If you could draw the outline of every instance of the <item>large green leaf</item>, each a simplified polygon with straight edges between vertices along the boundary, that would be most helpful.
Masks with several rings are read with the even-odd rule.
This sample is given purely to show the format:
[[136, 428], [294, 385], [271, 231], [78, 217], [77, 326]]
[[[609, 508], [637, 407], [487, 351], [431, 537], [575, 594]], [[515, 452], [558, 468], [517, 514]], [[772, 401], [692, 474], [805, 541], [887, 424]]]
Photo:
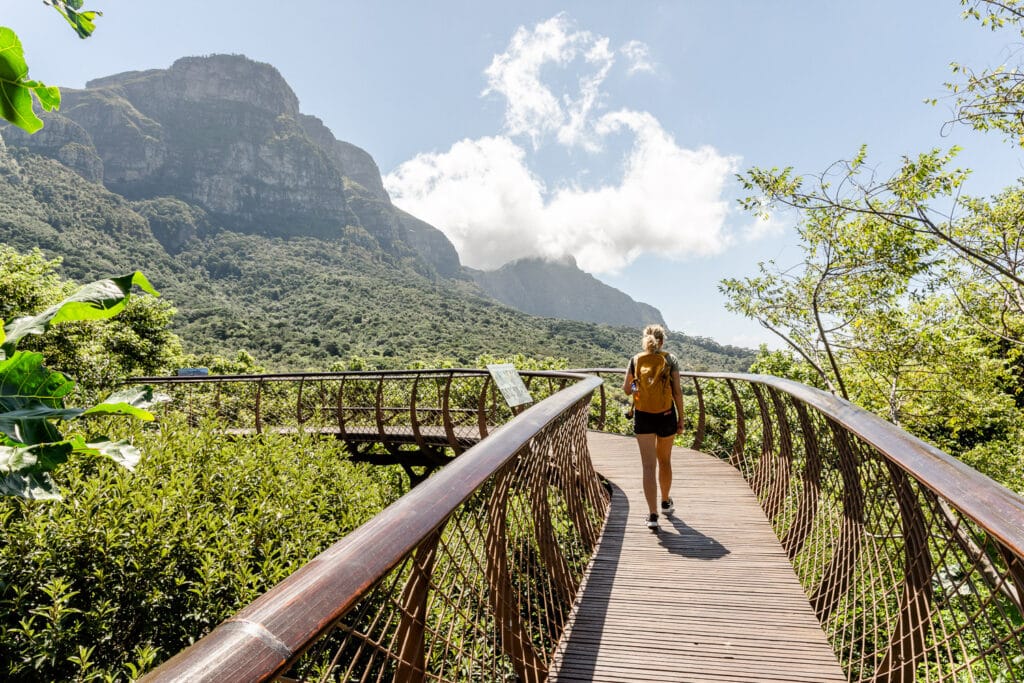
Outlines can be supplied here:
[[15, 473], [27, 474], [48, 472], [65, 462], [75, 449], [73, 443], [69, 441], [35, 445], [24, 447], [14, 447], [0, 446], [0, 474]]
[[29, 334], [43, 334], [51, 325], [61, 322], [105, 319], [114, 316], [123, 309], [134, 285], [155, 296], [159, 295], [142, 273], [138, 271], [131, 274], [97, 281], [84, 286], [68, 298], [37, 315], [18, 318], [5, 325], [6, 338], [3, 343], [3, 350], [10, 355], [21, 338]]
[[15, 472], [0, 476], [0, 495], [15, 496], [32, 500], [60, 500], [61, 496], [52, 477], [48, 472], [23, 474]]
[[60, 441], [62, 437], [49, 421], [54, 418], [69, 419], [81, 414], [64, 414], [63, 398], [74, 389], [74, 383], [59, 372], [51, 371], [43, 366], [43, 357], [40, 353], [18, 351], [6, 360], [0, 361], [0, 431], [16, 443], [31, 444]]
[[60, 499], [60, 495], [50, 472], [57, 466], [66, 462], [73, 449], [72, 445], [66, 442], [48, 444], [18, 448], [0, 446], [0, 495], [16, 496], [27, 499], [46, 500]]
[[104, 456], [109, 458], [131, 471], [141, 461], [141, 453], [139, 449], [125, 440], [113, 441], [105, 440], [103, 441], [92, 441], [86, 444], [84, 449], [76, 449], [76, 452], [80, 452]]
[[0, 411], [10, 411], [28, 407], [29, 402], [36, 401], [53, 408], [63, 408], [63, 398], [73, 390], [75, 383], [60, 373], [47, 369], [43, 364], [42, 353], [17, 351], [6, 360], [0, 361]]
[[151, 386], [123, 389], [108, 396], [103, 402], [85, 410], [82, 415], [110, 415], [114, 414], [131, 416], [144, 421], [152, 421], [155, 417], [145, 409], [166, 397], [160, 396], [155, 398]]
[[43, 126], [43, 121], [35, 114], [33, 96], [37, 98], [43, 109], [48, 111], [59, 107], [60, 101], [59, 88], [47, 86], [37, 81], [27, 80], [28, 68], [20, 41], [14, 31], [9, 28], [0, 26], [0, 116], [32, 134]]

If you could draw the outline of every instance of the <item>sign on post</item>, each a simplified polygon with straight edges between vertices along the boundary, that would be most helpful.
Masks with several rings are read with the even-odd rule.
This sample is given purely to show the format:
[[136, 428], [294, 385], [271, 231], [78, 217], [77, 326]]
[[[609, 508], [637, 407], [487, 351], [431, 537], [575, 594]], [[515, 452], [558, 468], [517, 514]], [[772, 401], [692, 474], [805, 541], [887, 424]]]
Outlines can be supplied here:
[[534, 401], [513, 364], [507, 364], [490, 364], [486, 366], [501, 393], [510, 407], [516, 407]]

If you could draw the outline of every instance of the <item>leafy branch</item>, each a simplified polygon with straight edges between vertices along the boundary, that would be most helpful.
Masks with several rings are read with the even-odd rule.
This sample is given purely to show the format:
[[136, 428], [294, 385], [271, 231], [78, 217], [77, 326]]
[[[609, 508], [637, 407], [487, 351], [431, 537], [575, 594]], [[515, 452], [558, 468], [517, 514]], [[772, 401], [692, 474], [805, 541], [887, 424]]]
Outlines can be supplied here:
[[153, 401], [152, 390], [148, 387], [119, 391], [97, 405], [85, 409], [65, 407], [64, 400], [74, 390], [75, 383], [62, 374], [45, 368], [42, 354], [16, 350], [17, 343], [26, 336], [42, 334], [55, 324], [62, 322], [107, 319], [122, 311], [134, 285], [153, 295], [159, 295], [141, 272], [98, 281], [85, 286], [61, 302], [36, 315], [16, 319], [0, 328], [0, 495], [11, 495], [29, 499], [60, 499], [51, 472], [74, 455], [105, 456], [131, 470], [140, 459], [139, 450], [125, 441], [113, 441], [104, 436], [62, 435], [55, 423], [111, 415], [126, 416], [148, 421], [154, 418], [146, 409]]
[[[16, 33], [8, 27], [0, 26], [0, 116], [31, 134], [42, 128], [43, 123], [34, 110], [34, 101], [38, 101], [43, 110], [50, 111], [59, 108], [61, 98], [59, 89], [28, 78], [28, 68], [22, 45]], [[80, 38], [88, 38], [95, 29], [95, 19], [103, 13], [93, 10], [83, 10], [84, 0], [44, 0], [45, 4], [51, 6], [65, 19]]]

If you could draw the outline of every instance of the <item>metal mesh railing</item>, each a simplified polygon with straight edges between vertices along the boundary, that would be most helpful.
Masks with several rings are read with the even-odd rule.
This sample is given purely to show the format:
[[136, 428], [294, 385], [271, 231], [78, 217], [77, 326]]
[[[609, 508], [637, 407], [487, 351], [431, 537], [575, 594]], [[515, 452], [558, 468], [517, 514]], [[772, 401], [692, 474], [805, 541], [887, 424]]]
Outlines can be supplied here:
[[[319, 409], [329, 397], [347, 425], [374, 423], [385, 432], [410, 425], [387, 420], [390, 396], [406, 396], [405, 413], [415, 425], [426, 404], [444, 411], [477, 409], [472, 420], [441, 415], [436, 424], [457, 435], [488, 436], [371, 520], [193, 645], [151, 673], [146, 680], [266, 680], [274, 678], [326, 681], [450, 681], [543, 680], [600, 533], [610, 499], [590, 463], [586, 434], [591, 396], [600, 379], [563, 373], [531, 381], [533, 394], [554, 393], [514, 418], [491, 399], [484, 375], [453, 372], [359, 375], [303, 378], [303, 399], [295, 401], [303, 425], [318, 424]], [[268, 429], [270, 412], [259, 413], [259, 429]], [[242, 420], [258, 418], [235, 410]], [[344, 386], [360, 382], [358, 392]], [[273, 382], [264, 376], [264, 389]]]
[[832, 395], [789, 381], [765, 376], [692, 374], [700, 396], [694, 447], [718, 455], [738, 468], [753, 489], [788, 555], [818, 617], [851, 681], [1024, 681], [1024, 620], [1021, 597], [1024, 575], [1024, 500], [945, 454], [880, 419]]
[[[227, 429], [329, 428], [353, 435], [374, 432], [393, 440], [434, 438], [460, 456], [401, 500], [155, 673], [154, 678], [250, 679], [278, 676], [316, 680], [542, 681], [609, 502], [586, 453], [585, 427], [628, 429], [617, 402], [622, 369], [587, 370], [608, 380], [563, 373], [525, 373], [535, 398], [551, 397], [514, 418], [481, 371], [435, 371], [304, 376], [301, 401], [294, 383], [265, 377], [257, 395], [249, 378], [232, 389], [207, 387]], [[684, 373], [688, 430], [693, 447], [727, 460], [744, 475], [769, 518], [850, 681], [1024, 681], [1024, 500], [942, 452], [839, 398], [791, 381], [756, 375]]]

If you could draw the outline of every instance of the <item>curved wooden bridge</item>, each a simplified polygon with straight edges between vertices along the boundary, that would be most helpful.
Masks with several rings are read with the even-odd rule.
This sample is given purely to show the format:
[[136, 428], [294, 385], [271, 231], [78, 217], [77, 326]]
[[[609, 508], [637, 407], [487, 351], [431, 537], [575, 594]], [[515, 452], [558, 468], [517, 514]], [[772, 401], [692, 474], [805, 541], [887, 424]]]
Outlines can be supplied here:
[[1024, 500], [943, 453], [842, 400], [798, 383], [766, 376], [688, 373], [688, 446], [674, 450], [676, 512], [654, 534], [646, 529], [635, 440], [612, 432], [625, 427], [616, 403], [621, 370], [523, 373], [536, 402], [523, 412], [507, 409], [486, 372], [450, 370], [142, 379], [165, 387], [196, 423], [237, 435], [301, 429], [346, 440], [353, 457], [403, 466], [416, 487], [367, 523], [149, 675], [145, 680], [504, 681], [1024, 681]]

